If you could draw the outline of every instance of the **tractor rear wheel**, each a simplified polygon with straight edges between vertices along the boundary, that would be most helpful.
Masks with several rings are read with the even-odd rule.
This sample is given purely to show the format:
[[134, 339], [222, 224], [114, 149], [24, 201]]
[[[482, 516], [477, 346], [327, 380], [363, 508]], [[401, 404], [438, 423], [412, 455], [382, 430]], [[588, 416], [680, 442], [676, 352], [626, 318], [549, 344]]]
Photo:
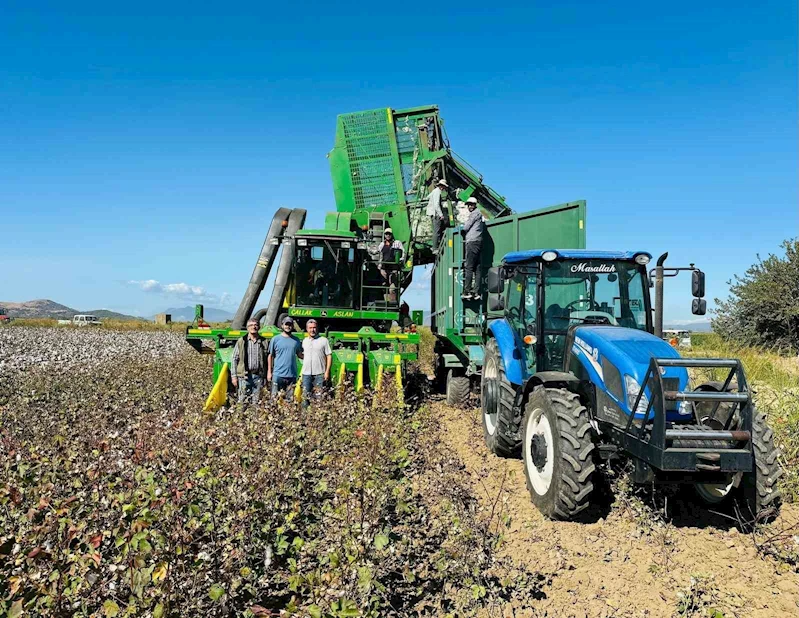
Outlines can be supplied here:
[[465, 407], [468, 402], [470, 391], [470, 381], [468, 377], [455, 375], [454, 370], [450, 369], [447, 374], [446, 389], [446, 403], [451, 406], [458, 407]]
[[498, 349], [495, 339], [489, 339], [485, 348], [485, 358], [482, 372], [481, 391], [482, 422], [485, 442], [490, 451], [498, 456], [507, 457], [514, 456], [519, 450], [519, 441], [513, 437], [511, 426], [514, 416], [513, 411], [516, 395], [516, 390], [506, 377], [504, 363]]
[[571, 520], [588, 507], [594, 486], [594, 448], [588, 411], [581, 403], [577, 395], [565, 389], [537, 387], [531, 394], [526, 405], [523, 423], [523, 460], [528, 489], [535, 505], [542, 514], [549, 518], [557, 520]]

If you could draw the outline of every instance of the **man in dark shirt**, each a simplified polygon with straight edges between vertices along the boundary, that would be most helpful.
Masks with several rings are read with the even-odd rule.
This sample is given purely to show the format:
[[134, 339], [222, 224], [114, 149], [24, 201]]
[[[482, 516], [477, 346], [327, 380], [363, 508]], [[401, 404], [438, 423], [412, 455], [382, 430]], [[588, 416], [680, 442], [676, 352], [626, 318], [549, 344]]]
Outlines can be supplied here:
[[466, 202], [469, 213], [466, 223], [462, 226], [462, 233], [465, 237], [464, 258], [464, 283], [462, 296], [463, 300], [480, 300], [480, 288], [482, 275], [481, 270], [481, 256], [483, 235], [485, 231], [485, 226], [482, 215], [477, 208], [477, 200], [471, 196]]
[[383, 279], [384, 283], [388, 284], [390, 278], [386, 265], [391, 264], [401, 264], [404, 259], [404, 248], [402, 242], [395, 239], [391, 228], [386, 228], [384, 232], [384, 236], [383, 240], [369, 249], [370, 254], [380, 261], [379, 271]]
[[238, 392], [238, 401], [242, 403], [249, 399], [253, 405], [258, 403], [263, 385], [267, 367], [266, 358], [268, 345], [266, 340], [258, 332], [259, 322], [251, 318], [247, 323], [248, 334], [237, 341], [235, 345], [230, 367], [232, 381]]

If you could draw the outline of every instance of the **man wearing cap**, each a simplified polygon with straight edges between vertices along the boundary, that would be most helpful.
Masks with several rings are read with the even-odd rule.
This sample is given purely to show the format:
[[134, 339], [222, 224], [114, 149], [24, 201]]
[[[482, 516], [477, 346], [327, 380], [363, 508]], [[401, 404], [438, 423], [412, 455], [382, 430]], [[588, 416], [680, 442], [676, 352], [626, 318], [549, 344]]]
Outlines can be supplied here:
[[258, 403], [265, 378], [267, 365], [266, 360], [268, 345], [266, 340], [258, 332], [259, 322], [254, 319], [249, 319], [246, 326], [247, 330], [247, 335], [239, 339], [234, 348], [230, 366], [232, 383], [237, 390], [239, 403], [245, 403], [248, 398], [254, 406]]
[[389, 274], [385, 266], [387, 264], [401, 264], [404, 260], [404, 248], [402, 242], [395, 239], [391, 228], [385, 228], [383, 240], [377, 244], [369, 248], [369, 252], [373, 257], [381, 262], [379, 271], [383, 279], [384, 283], [389, 283]]
[[316, 398], [320, 395], [324, 387], [324, 383], [329, 381], [332, 362], [332, 353], [327, 337], [319, 336], [317, 323], [315, 319], [309, 319], [306, 324], [307, 337], [302, 342], [302, 349], [304, 356], [302, 374], [303, 406], [308, 408], [312, 393], [316, 390]]
[[303, 358], [302, 344], [293, 334], [294, 323], [291, 317], [286, 316], [281, 323], [281, 334], [273, 338], [269, 348], [267, 378], [272, 384], [271, 392], [273, 396], [277, 396], [283, 391], [287, 401], [293, 401], [294, 390], [297, 380], [297, 372], [296, 357]]
[[461, 231], [465, 238], [465, 244], [464, 285], [462, 298], [476, 300], [480, 298], [481, 270], [481, 254], [483, 234], [485, 230], [483, 218], [477, 207], [477, 199], [471, 196], [466, 202], [469, 213], [467, 220], [464, 224]]
[[445, 217], [441, 202], [442, 202], [442, 192], [446, 191], [448, 186], [445, 180], [441, 179], [437, 183], [435, 188], [430, 192], [426, 212], [428, 216], [432, 217], [433, 237], [433, 255], [438, 254], [438, 249], [445, 226]]

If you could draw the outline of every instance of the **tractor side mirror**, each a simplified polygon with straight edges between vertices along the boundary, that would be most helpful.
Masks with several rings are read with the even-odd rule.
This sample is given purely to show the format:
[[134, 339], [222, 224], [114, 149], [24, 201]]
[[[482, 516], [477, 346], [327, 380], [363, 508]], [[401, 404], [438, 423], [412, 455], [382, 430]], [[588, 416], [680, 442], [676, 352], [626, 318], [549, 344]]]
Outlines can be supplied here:
[[[705, 293], [705, 273], [699, 270], [694, 270], [692, 273], [692, 295], [696, 298], [700, 298], [704, 297]], [[697, 314], [698, 315], [702, 315], [705, 313]]]
[[706, 310], [707, 304], [705, 300], [700, 298], [694, 298], [692, 302], [692, 314], [701, 316], [706, 314]]
[[504, 287], [504, 281], [502, 277], [501, 267], [493, 267], [488, 270], [487, 277], [487, 288], [489, 294], [502, 294]]
[[497, 293], [489, 293], [487, 303], [489, 311], [493, 312], [504, 311], [504, 298], [501, 294]]

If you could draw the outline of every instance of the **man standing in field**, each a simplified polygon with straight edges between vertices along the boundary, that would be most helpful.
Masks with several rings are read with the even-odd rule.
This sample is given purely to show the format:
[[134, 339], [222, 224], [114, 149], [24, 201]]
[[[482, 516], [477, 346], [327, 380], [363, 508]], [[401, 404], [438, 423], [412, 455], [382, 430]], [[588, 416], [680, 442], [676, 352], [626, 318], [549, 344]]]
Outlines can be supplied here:
[[477, 208], [477, 199], [471, 196], [466, 202], [469, 213], [468, 218], [461, 231], [465, 238], [465, 245], [464, 284], [462, 298], [466, 300], [476, 300], [480, 298], [480, 286], [482, 274], [481, 269], [481, 254], [483, 235], [485, 228], [482, 215]]
[[332, 361], [332, 352], [327, 338], [318, 335], [318, 326], [315, 319], [309, 319], [306, 325], [307, 336], [302, 343], [304, 359], [302, 371], [303, 407], [309, 407], [311, 395], [314, 391], [317, 398], [321, 395], [325, 382], [329, 380]]
[[297, 374], [296, 357], [303, 358], [302, 346], [299, 340], [292, 334], [294, 326], [293, 318], [287, 316], [283, 320], [281, 325], [282, 333], [274, 338], [269, 346], [267, 379], [272, 383], [271, 394], [277, 397], [283, 391], [287, 401], [293, 401], [295, 385], [297, 381]]
[[432, 218], [433, 252], [434, 256], [438, 254], [439, 246], [446, 223], [445, 216], [442, 205], [442, 192], [447, 190], [448, 186], [445, 180], [441, 179], [429, 195], [426, 214]]
[[249, 319], [246, 326], [248, 334], [237, 341], [234, 350], [230, 367], [233, 385], [237, 388], [239, 403], [246, 402], [248, 398], [254, 406], [258, 403], [263, 385], [266, 372], [267, 341], [258, 332], [259, 322], [254, 319]]

